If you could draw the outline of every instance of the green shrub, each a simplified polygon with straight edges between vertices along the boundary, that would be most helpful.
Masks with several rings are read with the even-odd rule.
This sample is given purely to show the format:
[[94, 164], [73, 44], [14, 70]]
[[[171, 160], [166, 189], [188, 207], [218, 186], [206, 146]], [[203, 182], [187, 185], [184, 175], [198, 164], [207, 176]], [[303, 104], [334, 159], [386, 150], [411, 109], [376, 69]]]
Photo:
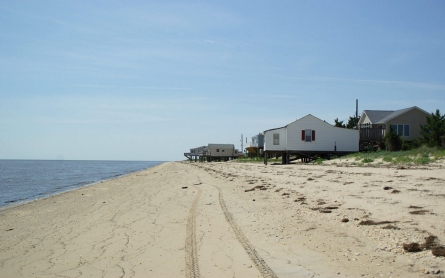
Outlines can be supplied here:
[[322, 164], [324, 160], [323, 159], [319, 157], [319, 158], [316, 159], [315, 163], [318, 164]]
[[383, 161], [392, 163], [393, 161], [393, 157], [389, 156], [384, 156], [383, 159]]
[[419, 157], [414, 160], [414, 163], [418, 164], [422, 164], [422, 165], [430, 163], [431, 161], [428, 155], [423, 155]]
[[402, 149], [403, 142], [401, 138], [396, 132], [396, 131], [392, 129], [391, 125], [390, 125], [388, 133], [385, 135], [384, 140], [388, 151], [398, 151]]
[[413, 162], [413, 158], [409, 156], [399, 156], [395, 158], [395, 162], [399, 164], [406, 164], [411, 163]]
[[431, 147], [443, 147], [443, 139], [445, 136], [445, 115], [441, 115], [439, 109], [436, 109], [436, 113], [432, 112], [429, 116], [426, 117], [427, 124], [423, 126], [420, 126], [421, 130], [420, 132], [422, 136], [422, 142], [426, 144]]
[[361, 161], [364, 163], [370, 163], [374, 162], [374, 160], [368, 157], [365, 158]]
[[433, 156], [435, 160], [445, 157], [445, 149], [438, 149], [436, 152], [432, 153], [432, 157]]

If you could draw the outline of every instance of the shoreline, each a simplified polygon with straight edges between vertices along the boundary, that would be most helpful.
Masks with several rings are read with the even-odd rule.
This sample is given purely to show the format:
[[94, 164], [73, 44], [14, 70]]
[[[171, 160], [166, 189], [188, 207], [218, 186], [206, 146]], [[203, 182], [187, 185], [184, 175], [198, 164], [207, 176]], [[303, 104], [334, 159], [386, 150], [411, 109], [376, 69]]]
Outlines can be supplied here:
[[445, 258], [431, 255], [431, 249], [412, 253], [403, 250], [403, 244], [413, 242], [423, 243], [427, 236], [433, 235], [441, 245], [445, 242], [443, 197], [445, 199], [445, 177], [441, 169], [432, 170], [305, 165], [269, 165], [238, 163], [208, 163], [166, 162], [151, 168], [63, 193], [5, 210], [0, 210], [0, 265], [5, 276], [17, 277], [59, 276], [76, 277], [80, 275], [138, 277], [182, 277], [198, 273], [203, 277], [254, 277], [268, 275], [272, 277], [376, 277], [423, 277], [427, 273], [442, 273], [445, 269]]
[[[48, 194], [48, 195], [40, 197], [33, 199], [20, 201], [16, 202], [16, 201], [4, 204], [5, 205], [0, 206], [0, 212], [7, 209], [14, 208], [18, 206], [25, 205], [29, 203], [31, 203], [54, 196], [66, 193], [75, 190], [85, 187], [93, 186], [93, 185], [111, 180], [121, 178], [131, 174], [146, 170], [161, 165], [167, 162], [159, 162], [161, 163], [159, 164], [148, 168], [127, 173], [114, 176], [89, 183], [73, 188], [58, 192]], [[38, 161], [58, 161], [56, 160], [35, 160]], [[73, 161], [92, 161], [90, 160], [70, 160]], [[26, 159], [26, 161], [32, 161], [34, 160]], [[5, 160], [12, 160], [14, 159], [2, 159]], [[160, 161], [152, 161], [154, 162], [158, 162]], [[14, 160], [19, 160], [20, 159], [16, 159]], [[63, 160], [66, 161], [70, 161], [68, 160]]]

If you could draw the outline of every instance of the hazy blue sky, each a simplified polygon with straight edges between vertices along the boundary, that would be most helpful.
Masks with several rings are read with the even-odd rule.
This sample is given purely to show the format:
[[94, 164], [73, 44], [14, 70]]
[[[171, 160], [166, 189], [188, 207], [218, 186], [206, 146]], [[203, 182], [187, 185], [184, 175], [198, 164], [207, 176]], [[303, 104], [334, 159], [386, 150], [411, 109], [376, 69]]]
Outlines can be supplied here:
[[249, 137], [265, 130], [283, 126], [310, 113], [333, 124], [335, 117], [346, 121], [355, 111], [355, 99], [359, 99], [359, 111], [366, 109], [393, 110], [417, 106], [429, 112], [439, 109], [445, 113], [445, 1], [168, 1], [7, 1], [0, 1], [0, 159], [58, 159], [180, 160], [188, 149], [210, 143], [234, 143], [239, 149], [241, 133]]

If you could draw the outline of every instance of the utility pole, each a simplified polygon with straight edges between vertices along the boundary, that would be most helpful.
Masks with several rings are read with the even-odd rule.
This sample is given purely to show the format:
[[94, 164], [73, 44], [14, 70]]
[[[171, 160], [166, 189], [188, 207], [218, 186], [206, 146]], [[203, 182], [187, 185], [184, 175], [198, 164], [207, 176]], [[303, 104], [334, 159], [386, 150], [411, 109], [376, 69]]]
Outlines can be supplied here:
[[243, 139], [243, 134], [241, 134], [241, 150], [239, 151], [244, 152], [243, 143], [244, 142]]
[[356, 118], [358, 118], [358, 99], [356, 99]]
[[[358, 99], [356, 99], [356, 120], [357, 118], [358, 120]], [[357, 125], [356, 128], [359, 129], [359, 125], [358, 127], [359, 124], [359, 121], [357, 120]]]

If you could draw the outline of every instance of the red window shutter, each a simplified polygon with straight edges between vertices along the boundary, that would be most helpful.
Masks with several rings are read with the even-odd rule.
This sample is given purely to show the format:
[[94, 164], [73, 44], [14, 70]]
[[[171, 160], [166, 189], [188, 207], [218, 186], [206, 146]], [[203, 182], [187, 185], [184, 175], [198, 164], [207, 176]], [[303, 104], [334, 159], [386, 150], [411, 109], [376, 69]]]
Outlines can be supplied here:
[[312, 130], [312, 141], [315, 141], [315, 130]]
[[301, 140], [303, 140], [304, 142], [305, 138], [305, 130], [302, 130], [301, 135]]

